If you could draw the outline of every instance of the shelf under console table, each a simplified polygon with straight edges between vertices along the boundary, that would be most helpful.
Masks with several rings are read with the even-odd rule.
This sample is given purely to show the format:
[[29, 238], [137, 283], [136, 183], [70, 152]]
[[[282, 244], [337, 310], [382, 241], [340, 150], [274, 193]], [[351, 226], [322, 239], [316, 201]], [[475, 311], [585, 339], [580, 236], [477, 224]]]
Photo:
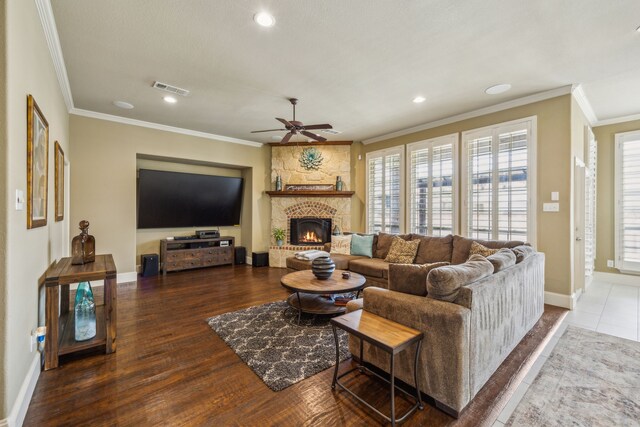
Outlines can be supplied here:
[[163, 274], [173, 271], [179, 271], [183, 270], [224, 265], [234, 265], [234, 259], [235, 238], [230, 236], [224, 236], [217, 238], [207, 238], [203, 239], [197, 238], [190, 239], [172, 240], [165, 239], [161, 240], [161, 266]]

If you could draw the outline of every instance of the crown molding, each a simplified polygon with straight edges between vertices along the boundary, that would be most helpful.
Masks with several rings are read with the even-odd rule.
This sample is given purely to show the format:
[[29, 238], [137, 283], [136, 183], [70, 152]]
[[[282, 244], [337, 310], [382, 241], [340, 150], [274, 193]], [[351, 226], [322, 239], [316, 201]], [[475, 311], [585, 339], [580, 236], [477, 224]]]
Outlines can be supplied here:
[[59, 38], [50, 0], [35, 0], [35, 2], [43, 29], [61, 91], [68, 111], [71, 111], [74, 107], [73, 99]]
[[263, 144], [258, 142], [240, 139], [214, 134], [177, 127], [139, 120], [81, 109], [74, 108], [68, 113], [75, 115], [103, 120], [136, 126], [154, 129], [169, 132], [198, 137], [218, 141], [227, 142], [255, 147], [263, 147]]
[[516, 99], [491, 106], [452, 116], [417, 126], [382, 135], [366, 139], [362, 141], [365, 145], [397, 137], [402, 136], [437, 127], [501, 111], [553, 98], [571, 93], [572, 89], [571, 85], [565, 86]]
[[597, 121], [594, 125], [594, 127], [604, 126], [609, 125], [621, 123], [630, 121], [639, 120], [640, 120], [640, 112], [639, 114], [635, 114], [631, 115], [608, 119]]
[[585, 116], [589, 122], [591, 126], [598, 122], [597, 117], [582, 87], [582, 85], [578, 84], [573, 87], [572, 91], [572, 95], [582, 110]]

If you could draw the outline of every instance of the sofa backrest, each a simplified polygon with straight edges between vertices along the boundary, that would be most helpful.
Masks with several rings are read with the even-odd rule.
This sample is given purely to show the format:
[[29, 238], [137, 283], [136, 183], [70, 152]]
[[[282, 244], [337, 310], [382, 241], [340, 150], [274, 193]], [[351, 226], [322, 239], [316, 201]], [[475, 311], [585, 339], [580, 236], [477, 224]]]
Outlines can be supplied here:
[[453, 235], [453, 249], [452, 253], [451, 264], [462, 264], [468, 260], [472, 242], [474, 241], [481, 244], [486, 247], [491, 249], [512, 248], [526, 244], [521, 241], [514, 241], [486, 240], [466, 238], [458, 235]]
[[384, 233], [380, 232], [377, 236], [377, 240], [374, 240], [373, 256], [376, 258], [385, 259], [388, 253], [391, 246], [392, 241], [395, 237], [399, 237], [405, 240], [411, 240], [411, 234], [392, 234]]
[[453, 247], [453, 235], [448, 235], [443, 237], [435, 236], [428, 236], [416, 234], [411, 234], [411, 240], [420, 240], [420, 242], [414, 263], [417, 264], [424, 264], [438, 262], [451, 262]]

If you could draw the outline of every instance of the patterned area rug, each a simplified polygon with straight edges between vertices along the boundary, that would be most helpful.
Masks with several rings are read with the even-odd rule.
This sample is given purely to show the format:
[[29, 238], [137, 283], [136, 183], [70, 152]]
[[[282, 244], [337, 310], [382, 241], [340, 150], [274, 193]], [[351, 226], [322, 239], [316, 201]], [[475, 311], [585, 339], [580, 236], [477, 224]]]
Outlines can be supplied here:
[[508, 422], [508, 426], [635, 426], [640, 425], [640, 343], [575, 327], [569, 326], [535, 380], [528, 390]]
[[[301, 325], [297, 325], [297, 311], [291, 309], [285, 301], [279, 301], [216, 316], [206, 319], [209, 325], [262, 380], [271, 390], [280, 391], [308, 377], [335, 365], [335, 342], [328, 316], [303, 315]], [[350, 356], [346, 332], [338, 329], [338, 336], [340, 341], [341, 361]]]

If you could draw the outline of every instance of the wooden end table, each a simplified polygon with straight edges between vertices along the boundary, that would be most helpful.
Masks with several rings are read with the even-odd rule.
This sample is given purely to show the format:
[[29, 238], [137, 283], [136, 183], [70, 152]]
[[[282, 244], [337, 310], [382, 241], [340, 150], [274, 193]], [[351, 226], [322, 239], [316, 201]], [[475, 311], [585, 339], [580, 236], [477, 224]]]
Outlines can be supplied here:
[[[72, 265], [70, 257], [63, 258], [57, 263], [49, 267], [45, 274], [46, 299], [45, 320], [46, 329], [45, 350], [45, 371], [59, 366], [58, 356], [98, 347], [105, 346], [105, 354], [116, 352], [116, 328], [117, 286], [116, 282], [117, 270], [111, 253], [105, 255], [96, 255], [94, 262], [81, 265]], [[77, 342], [74, 335], [75, 327], [75, 315], [73, 307], [69, 307], [69, 284], [94, 280], [104, 280], [104, 305], [96, 306], [96, 336], [90, 340]]]
[[[422, 332], [363, 310], [362, 309], [330, 319], [336, 345], [336, 364], [331, 388], [335, 390], [336, 385], [349, 393], [350, 395], [388, 421], [394, 426], [406, 420], [418, 408], [422, 410], [424, 406], [422, 402], [419, 387], [418, 362], [423, 336]], [[372, 374], [390, 384], [391, 402], [391, 412], [390, 417], [384, 414], [339, 382], [339, 379], [357, 370]], [[395, 385], [394, 361], [396, 355], [414, 343], [416, 343], [416, 353], [414, 363], [415, 396]], [[340, 361], [339, 342], [337, 334], [337, 328], [342, 329], [360, 338], [360, 363], [353, 369], [338, 375]], [[363, 355], [363, 344], [364, 340], [390, 354], [390, 379], [388, 380], [365, 366]], [[407, 396], [415, 399], [416, 403], [398, 420], [395, 416], [395, 392], [396, 388]]]
[[366, 279], [362, 275], [351, 272], [348, 279], [342, 278], [343, 270], [335, 270], [329, 279], [325, 280], [320, 280], [315, 277], [311, 270], [303, 270], [287, 274], [281, 278], [281, 285], [293, 293], [287, 298], [287, 302], [290, 306], [298, 311], [298, 324], [300, 324], [301, 313], [324, 314], [343, 314], [346, 310], [346, 306], [336, 306], [333, 301], [323, 298], [322, 295], [332, 295], [357, 291], [357, 297], [364, 286]]

